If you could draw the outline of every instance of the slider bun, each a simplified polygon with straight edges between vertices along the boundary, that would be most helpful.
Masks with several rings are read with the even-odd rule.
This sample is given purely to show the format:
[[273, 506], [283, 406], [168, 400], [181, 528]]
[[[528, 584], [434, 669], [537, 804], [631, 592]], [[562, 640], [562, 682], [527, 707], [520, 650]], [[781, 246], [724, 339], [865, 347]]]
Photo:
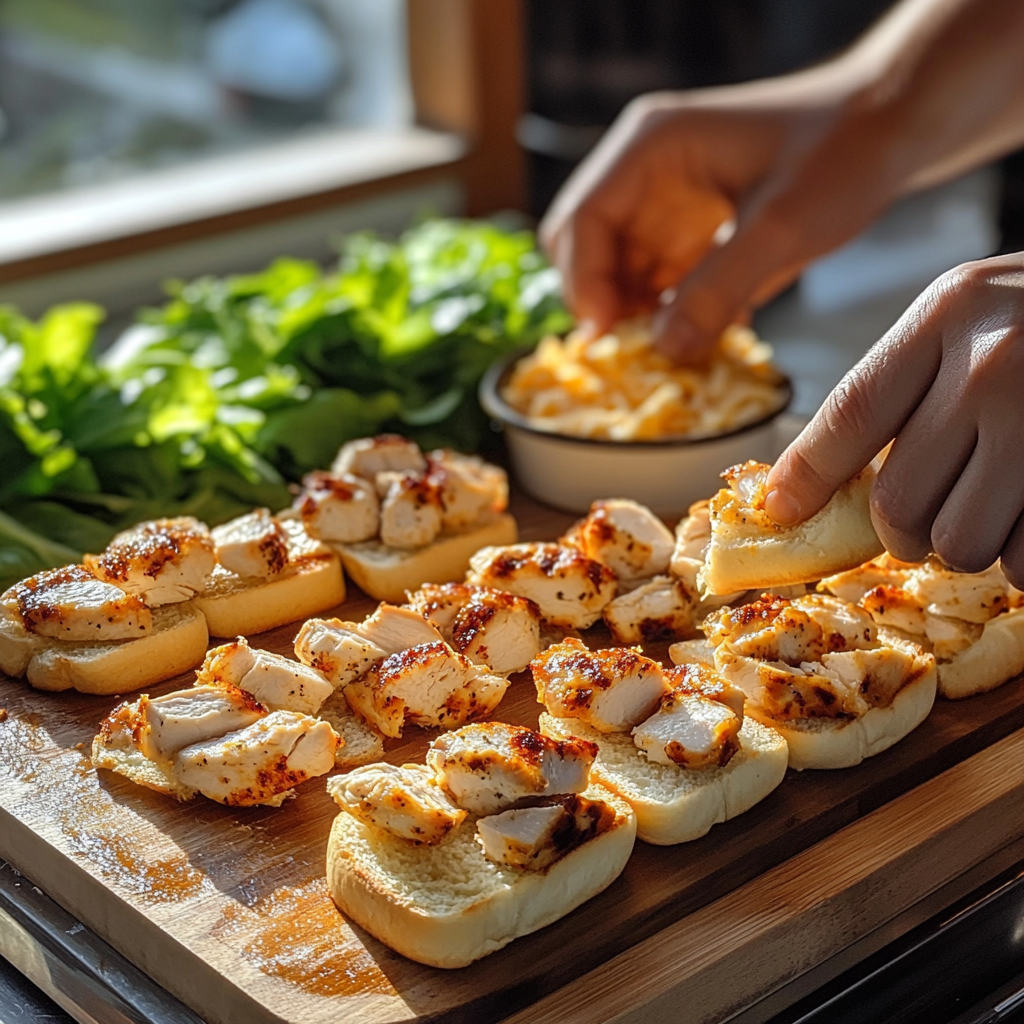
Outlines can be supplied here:
[[12, 676], [26, 676], [29, 683], [38, 689], [51, 691], [76, 690], [86, 693], [104, 695], [128, 693], [179, 675], [201, 664], [206, 652], [208, 636], [206, 621], [192, 601], [153, 608], [153, 631], [136, 639], [87, 642], [64, 641], [36, 636], [24, 630], [21, 624], [10, 619], [0, 619], [0, 670]]
[[376, 540], [344, 545], [332, 545], [339, 553], [348, 576], [366, 593], [376, 599], [394, 603], [404, 603], [407, 591], [414, 591], [426, 583], [444, 583], [462, 580], [469, 567], [469, 560], [480, 548], [491, 545], [500, 546], [516, 543], [518, 535], [516, 521], [510, 514], [501, 513], [483, 523], [458, 532], [444, 533], [428, 545], [411, 549], [391, 548]]
[[871, 521], [869, 499], [876, 472], [873, 464], [841, 487], [826, 506], [808, 520], [791, 528], [771, 527], [716, 518], [712, 512], [712, 541], [698, 579], [702, 593], [729, 594], [740, 591], [809, 582], [856, 567], [882, 553], [884, 549]]
[[610, 804], [616, 813], [611, 828], [580, 845], [542, 871], [512, 868], [487, 861], [476, 838], [476, 816], [471, 815], [437, 846], [419, 846], [376, 827], [362, 823], [343, 810], [334, 820], [327, 849], [327, 882], [334, 901], [348, 918], [403, 955], [431, 966], [447, 968], [463, 967], [523, 936], [556, 921], [610, 885], [624, 869], [634, 845], [637, 822], [628, 804], [601, 786], [591, 785], [584, 796]]
[[987, 622], [979, 640], [949, 660], [938, 662], [938, 688], [941, 696], [952, 699], [961, 699], [992, 690], [1024, 671], [1024, 608], [1017, 608], [998, 616]]
[[745, 714], [782, 733], [789, 747], [789, 766], [795, 769], [827, 769], [851, 767], [887, 749], [915, 729], [929, 714], [935, 699], [937, 684], [937, 675], [934, 663], [922, 675], [902, 688], [888, 707], [873, 707], [859, 718], [844, 721], [822, 718], [780, 721], [770, 717], [755, 704], [747, 701]]
[[598, 744], [600, 752], [591, 770], [591, 778], [613, 791], [632, 806], [637, 818], [637, 837], [653, 845], [673, 845], [702, 837], [716, 824], [736, 817], [763, 799], [782, 781], [788, 764], [787, 741], [775, 730], [745, 717], [739, 733], [741, 747], [725, 767], [690, 769], [651, 762], [636, 746], [630, 733], [599, 733], [577, 719], [557, 718], [545, 713], [540, 716], [540, 731], [559, 741], [574, 735]]
[[206, 591], [192, 600], [206, 618], [211, 636], [225, 638], [255, 634], [299, 620], [308, 618], [341, 604], [345, 598], [344, 579], [338, 557], [332, 554], [304, 559], [276, 577], [266, 578], [238, 576], [218, 565], [208, 579]]

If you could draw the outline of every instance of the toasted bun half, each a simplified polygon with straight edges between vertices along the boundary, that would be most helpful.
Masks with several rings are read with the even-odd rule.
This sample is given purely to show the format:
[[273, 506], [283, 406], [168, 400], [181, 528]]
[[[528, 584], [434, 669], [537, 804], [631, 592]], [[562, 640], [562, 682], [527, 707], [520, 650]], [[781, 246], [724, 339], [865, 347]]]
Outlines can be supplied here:
[[333, 899], [346, 916], [396, 951], [418, 962], [442, 968], [459, 968], [559, 919], [610, 885], [626, 866], [636, 838], [636, 820], [628, 804], [603, 787], [594, 784], [583, 794], [591, 800], [604, 800], [616, 812], [611, 826], [541, 871], [514, 868], [489, 862], [476, 839], [476, 819], [473, 815], [436, 846], [418, 846], [341, 812], [334, 821], [327, 850], [327, 881]]
[[771, 718], [757, 705], [747, 701], [746, 715], [776, 730], [784, 736], [789, 748], [789, 766], [797, 770], [810, 769], [833, 769], [851, 767], [887, 749], [912, 731], [926, 718], [934, 703], [937, 687], [937, 674], [934, 666], [901, 689], [889, 706], [872, 708], [860, 717], [852, 720], [839, 721], [823, 718], [781, 721]]
[[980, 639], [948, 661], [938, 662], [938, 690], [942, 696], [951, 699], [961, 699], [992, 690], [1018, 675], [1024, 670], [1024, 608], [1016, 608], [987, 621]]
[[339, 560], [334, 554], [329, 554], [301, 561], [278, 576], [266, 579], [239, 576], [218, 565], [212, 573], [205, 592], [193, 600], [205, 617], [212, 637], [233, 637], [258, 633], [292, 622], [310, 617], [341, 604], [345, 598], [345, 584]]
[[872, 464], [841, 487], [826, 506], [808, 520], [793, 527], [780, 527], [768, 520], [764, 513], [753, 509], [750, 515], [743, 508], [729, 507], [728, 491], [720, 491], [711, 502], [712, 539], [697, 581], [702, 593], [723, 594], [809, 582], [862, 564], [884, 551], [870, 518], [869, 498], [877, 472]]
[[202, 663], [209, 638], [205, 619], [192, 601], [162, 606], [153, 610], [153, 628], [148, 635], [132, 640], [87, 642], [69, 642], [35, 636], [10, 619], [0, 620], [0, 670], [12, 676], [24, 676], [37, 689], [52, 691], [75, 690], [86, 693], [105, 695], [128, 693], [179, 675]]
[[461, 581], [469, 568], [469, 560], [480, 548], [492, 545], [501, 546], [516, 543], [518, 536], [517, 524], [513, 516], [502, 512], [484, 523], [462, 531], [443, 534], [429, 544], [415, 549], [398, 549], [389, 547], [376, 540], [344, 545], [335, 545], [349, 576], [365, 593], [377, 599], [393, 603], [405, 602], [407, 591], [414, 591], [425, 583], [443, 583]]
[[714, 825], [740, 815], [770, 794], [783, 780], [788, 763], [787, 741], [774, 729], [745, 717], [739, 735], [741, 747], [725, 767], [691, 769], [652, 762], [639, 750], [628, 733], [599, 733], [577, 719], [557, 718], [543, 712], [540, 717], [540, 732], [560, 741], [574, 735], [598, 744], [599, 753], [591, 771], [591, 777], [629, 803], [637, 816], [637, 837], [653, 845], [671, 845], [694, 840], [706, 834]]
[[343, 740], [336, 750], [335, 765], [339, 768], [351, 768], [380, 760], [384, 754], [383, 735], [350, 708], [343, 691], [339, 689], [326, 699], [317, 712], [317, 716], [328, 723]]

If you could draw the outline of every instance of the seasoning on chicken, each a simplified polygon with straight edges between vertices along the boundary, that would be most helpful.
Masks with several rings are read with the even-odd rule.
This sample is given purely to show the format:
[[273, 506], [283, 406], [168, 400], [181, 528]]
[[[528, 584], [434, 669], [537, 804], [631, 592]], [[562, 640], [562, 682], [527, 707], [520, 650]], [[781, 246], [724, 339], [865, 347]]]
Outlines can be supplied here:
[[470, 570], [466, 578], [467, 583], [503, 590], [528, 598], [536, 603], [543, 617], [551, 624], [569, 628], [587, 628], [595, 622], [604, 608], [615, 595], [616, 579], [614, 572], [606, 566], [584, 555], [577, 549], [550, 543], [527, 544], [481, 548], [470, 560]]
[[274, 711], [250, 726], [220, 737], [192, 744], [178, 751], [174, 758], [173, 771], [179, 782], [220, 803], [232, 806], [247, 806], [270, 802], [279, 803], [282, 796], [307, 779], [325, 774], [333, 768], [338, 737], [327, 723], [291, 711]]
[[336, 689], [343, 686], [369, 671], [374, 662], [385, 657], [386, 653], [382, 648], [356, 631], [356, 624], [344, 622], [338, 619], [308, 619], [301, 628], [294, 643], [295, 653], [300, 662], [316, 670], [329, 680]]
[[409, 596], [409, 607], [420, 613], [434, 623], [451, 646], [477, 664], [487, 665], [494, 671], [503, 675], [523, 670], [541, 649], [540, 634], [540, 610], [533, 601], [507, 592], [463, 584], [425, 584], [420, 590]]
[[[674, 551], [670, 563], [670, 572], [690, 594], [699, 594], [698, 577], [705, 564], [705, 556], [711, 541], [710, 503], [707, 499], [690, 506], [688, 513], [677, 525]], [[745, 592], [740, 591], [729, 594], [719, 595], [705, 594], [700, 603], [700, 611], [710, 611], [723, 605], [730, 604], [739, 599]]]
[[506, 678], [488, 673], [454, 650], [441, 639], [433, 642], [416, 646], [387, 657], [366, 675], [345, 687], [345, 696], [351, 706], [386, 736], [399, 737], [406, 722], [426, 727], [447, 727], [456, 726], [488, 714], [497, 706], [510, 683]]
[[383, 474], [378, 477], [378, 487], [386, 487], [380, 509], [380, 539], [386, 546], [405, 549], [420, 547], [430, 543], [440, 534], [442, 523], [442, 509], [440, 495], [436, 487], [421, 474], [413, 473]]
[[337, 454], [331, 468], [331, 473], [336, 476], [350, 474], [373, 482], [379, 472], [410, 472], [423, 473], [427, 467], [427, 461], [416, 444], [399, 435], [384, 434], [376, 436], [352, 440], [343, 445]]
[[212, 534], [218, 562], [225, 569], [241, 577], [255, 577], [266, 578], [280, 573], [286, 566], [289, 560], [289, 537], [282, 524], [265, 509], [258, 509], [213, 529]]
[[427, 478], [439, 494], [442, 511], [442, 527], [447, 530], [458, 530], [471, 526], [487, 516], [505, 511], [508, 504], [508, 480], [505, 471], [473, 455], [467, 455], [448, 449], [436, 449], [427, 455]]
[[551, 804], [513, 809], [478, 819], [477, 836], [487, 858], [493, 862], [521, 869], [543, 870], [592, 836], [608, 827], [615, 813], [606, 804], [573, 794]]
[[576, 524], [561, 542], [573, 546], [585, 555], [611, 568], [623, 585], [628, 586], [666, 572], [675, 547], [672, 533], [647, 507], [629, 499], [609, 499], [594, 502], [587, 517]]
[[144, 755], [155, 761], [165, 761], [183, 747], [224, 735], [252, 724], [267, 714], [267, 709], [248, 692], [230, 684], [216, 686], [200, 685], [154, 698], [143, 695], [138, 702], [138, 746]]
[[69, 641], [90, 641], [134, 639], [151, 633], [153, 622], [152, 613], [138, 596], [130, 595], [115, 585], [99, 580], [82, 565], [71, 565], [45, 571], [15, 584], [0, 596], [0, 603], [9, 617], [35, 635]]
[[376, 537], [380, 524], [380, 503], [374, 486], [371, 482], [352, 475], [337, 476], [321, 471], [316, 471], [303, 477], [303, 489], [292, 506], [300, 513], [306, 530], [312, 536], [332, 543], [355, 543]]
[[882, 585], [900, 587], [908, 580], [916, 565], [897, 560], [887, 553], [883, 554], [853, 569], [833, 575], [822, 580], [818, 589], [826, 591], [845, 601], [857, 603], [869, 592]]
[[325, 699], [333, 693], [334, 687], [320, 673], [305, 665], [265, 650], [251, 648], [243, 636], [236, 641], [211, 650], [197, 673], [197, 683], [207, 685], [225, 684], [240, 687], [272, 710], [287, 710], [314, 715]]
[[356, 632], [381, 649], [385, 655], [391, 655], [415, 646], [444, 639], [436, 627], [414, 610], [382, 602], [371, 616], [359, 624], [351, 624]]
[[617, 643], [628, 644], [685, 637], [694, 634], [698, 601], [695, 591], [689, 591], [683, 582], [668, 576], [659, 576], [612, 600], [603, 610], [603, 618]]
[[361, 821], [418, 844], [432, 845], [440, 842], [466, 818], [467, 812], [457, 807], [435, 781], [430, 769], [421, 765], [409, 764], [398, 767], [384, 762], [357, 768], [345, 775], [332, 778], [327, 783], [327, 790], [339, 807]]
[[598, 752], [597, 744], [575, 738], [558, 742], [527, 728], [497, 722], [469, 726], [444, 734], [433, 741], [426, 757], [427, 764], [434, 770], [439, 783], [460, 807], [477, 814], [492, 815], [535, 798], [582, 792], [588, 785], [590, 768]]
[[713, 700], [728, 706], [742, 721], [746, 696], [744, 692], [715, 670], [713, 652], [709, 645], [707, 649], [707, 659], [703, 662], [694, 660], [686, 663], [681, 662], [664, 673], [666, 685], [672, 692], [693, 694]]
[[85, 555], [84, 564], [99, 580], [117, 585], [126, 592], [141, 597], [149, 608], [188, 600], [205, 589], [206, 579], [215, 565], [214, 545], [208, 528], [196, 519], [188, 516], [144, 522], [116, 535], [101, 555]]
[[540, 702], [556, 717], [580, 719], [600, 732], [626, 732], [652, 714], [667, 689], [660, 664], [642, 655], [638, 649], [620, 648], [591, 651], [578, 639], [571, 638], [550, 647], [533, 660], [530, 666]]
[[726, 766], [740, 747], [738, 735], [743, 719], [725, 704], [683, 689], [665, 694], [654, 714], [631, 731], [637, 747], [645, 752], [649, 760], [664, 764], [674, 764], [695, 769], [713, 766]]

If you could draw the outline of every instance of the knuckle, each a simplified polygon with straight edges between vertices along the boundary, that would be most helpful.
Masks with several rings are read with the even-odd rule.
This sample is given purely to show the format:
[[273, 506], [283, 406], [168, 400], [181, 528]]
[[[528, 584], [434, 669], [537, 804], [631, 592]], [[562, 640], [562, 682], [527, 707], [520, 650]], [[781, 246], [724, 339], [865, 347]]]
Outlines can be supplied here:
[[872, 404], [863, 387], [856, 377], [849, 375], [840, 381], [827, 398], [822, 410], [825, 425], [830, 433], [842, 438], [860, 437], [870, 432], [873, 419]]

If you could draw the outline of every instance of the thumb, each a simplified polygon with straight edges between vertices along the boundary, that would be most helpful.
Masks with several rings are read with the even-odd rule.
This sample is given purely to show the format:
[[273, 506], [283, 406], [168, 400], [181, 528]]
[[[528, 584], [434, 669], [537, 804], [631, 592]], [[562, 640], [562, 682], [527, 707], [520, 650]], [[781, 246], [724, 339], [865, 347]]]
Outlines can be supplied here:
[[786, 220], [775, 212], [777, 203], [765, 204], [749, 215], [740, 218], [731, 237], [713, 249], [680, 283], [673, 298], [658, 314], [655, 321], [655, 339], [658, 348], [674, 362], [699, 362], [707, 357], [723, 331], [753, 305], [761, 302], [796, 277], [803, 263], [791, 255], [794, 239], [792, 229], [784, 227]]

